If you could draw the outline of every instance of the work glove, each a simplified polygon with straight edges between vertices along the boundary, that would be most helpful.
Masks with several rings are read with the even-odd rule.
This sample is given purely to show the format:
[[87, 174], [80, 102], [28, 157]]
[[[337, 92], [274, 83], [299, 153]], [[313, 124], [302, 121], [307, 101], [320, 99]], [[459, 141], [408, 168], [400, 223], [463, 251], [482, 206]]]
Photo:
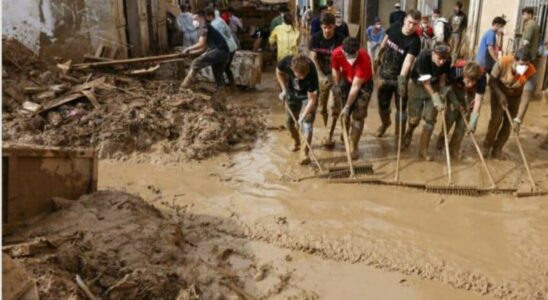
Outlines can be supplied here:
[[281, 93], [280, 93], [278, 97], [280, 101], [285, 102], [283, 101], [288, 101], [289, 99], [289, 94], [287, 90], [285, 89], [283, 89]]
[[341, 112], [341, 116], [345, 116], [343, 117], [348, 118], [350, 115], [350, 107], [347, 105], [345, 105], [342, 110]]
[[439, 111], [441, 111], [445, 109], [444, 103], [442, 102], [441, 97], [438, 93], [435, 93], [432, 97], [432, 101], [435, 108]]
[[182, 56], [185, 56], [189, 54], [189, 52], [190, 52], [188, 47], [186, 48], [184, 48], [181, 53]]
[[476, 112], [472, 112], [470, 116], [469, 127], [469, 131], [473, 133], [476, 131], [478, 119], [479, 118], [479, 114]]
[[398, 91], [400, 97], [405, 97], [405, 96], [407, 92], [407, 80], [406, 76], [399, 75], [397, 79]]
[[519, 135], [520, 129], [520, 125], [521, 127], [522, 122], [520, 118], [514, 118], [513, 121], [514, 126], [512, 127], [514, 127], [514, 131], [515, 131], [517, 135]]

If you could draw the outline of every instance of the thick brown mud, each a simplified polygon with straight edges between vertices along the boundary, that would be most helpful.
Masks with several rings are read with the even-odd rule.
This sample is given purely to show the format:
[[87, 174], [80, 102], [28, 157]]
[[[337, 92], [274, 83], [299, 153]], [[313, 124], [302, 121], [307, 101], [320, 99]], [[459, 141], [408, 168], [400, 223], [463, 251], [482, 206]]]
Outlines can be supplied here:
[[[221, 241], [244, 240], [257, 247], [253, 251], [257, 257], [267, 257], [273, 253], [290, 253], [293, 260], [288, 262], [280, 259], [274, 261], [295, 270], [302, 278], [291, 277], [291, 285], [313, 293], [320, 298], [361, 298], [356, 292], [362, 284], [364, 291], [385, 299], [473, 299], [477, 298], [524, 299], [548, 299], [548, 197], [515, 198], [510, 194], [491, 194], [477, 198], [431, 194], [410, 188], [357, 184], [333, 184], [323, 180], [310, 180], [295, 182], [298, 178], [313, 174], [313, 168], [297, 165], [298, 154], [289, 152], [289, 136], [284, 130], [270, 130], [251, 152], [225, 155], [198, 163], [159, 165], [105, 161], [100, 164], [100, 187], [110, 189], [122, 189], [140, 195], [153, 204], [183, 207], [193, 214], [211, 216], [231, 221], [208, 225], [222, 233]], [[535, 178], [542, 189], [548, 188], [548, 153], [538, 148], [548, 125], [545, 103], [536, 102], [531, 105], [521, 136]], [[371, 161], [378, 176], [392, 179], [395, 165], [392, 127], [387, 138], [377, 139], [370, 136], [379, 124], [373, 97], [361, 147], [361, 160]], [[444, 153], [437, 154], [434, 162], [420, 162], [415, 159], [415, 140], [409, 151], [403, 154], [401, 180], [447, 184]], [[510, 140], [504, 154], [505, 160], [487, 161], [500, 188], [528, 188], [528, 181], [514, 141]], [[456, 184], [486, 187], [490, 184], [481, 168], [470, 140], [464, 140], [462, 161], [454, 165]], [[282, 107], [275, 99], [276, 92], [270, 77], [257, 92], [230, 100], [270, 108], [269, 128], [275, 129], [284, 123]], [[326, 151], [316, 146], [317, 155], [325, 164], [344, 163], [345, 158], [343, 146], [339, 143], [334, 151]], [[483, 106], [478, 140], [482, 140], [489, 114], [489, 104]], [[318, 145], [327, 132], [318, 121], [313, 145]]]

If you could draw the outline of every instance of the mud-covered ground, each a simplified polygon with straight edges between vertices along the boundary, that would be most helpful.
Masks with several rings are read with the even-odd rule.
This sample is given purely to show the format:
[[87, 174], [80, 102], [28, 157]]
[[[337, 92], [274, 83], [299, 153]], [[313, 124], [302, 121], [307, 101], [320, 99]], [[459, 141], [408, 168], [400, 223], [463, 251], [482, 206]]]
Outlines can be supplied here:
[[[547, 299], [548, 292], [548, 196], [516, 198], [510, 194], [490, 194], [480, 197], [469, 197], [432, 194], [410, 188], [361, 184], [336, 184], [321, 180], [294, 181], [313, 173], [313, 168], [298, 166], [298, 154], [289, 151], [290, 142], [287, 131], [271, 130], [251, 152], [222, 156], [196, 164], [185, 164], [159, 167], [146, 164], [127, 164], [105, 161], [100, 166], [100, 187], [112, 189], [121, 188], [129, 192], [137, 193], [152, 203], [171, 203], [184, 206], [193, 214], [214, 216], [232, 221], [236, 227], [216, 226], [218, 230], [235, 239], [243, 240], [252, 245], [258, 243], [275, 253], [281, 249], [300, 259], [287, 263], [280, 256], [273, 264], [288, 265], [295, 270], [290, 284], [314, 293], [322, 299], [362, 299], [364, 294], [382, 299]], [[536, 181], [543, 191], [548, 187], [548, 153], [539, 147], [548, 126], [545, 103], [536, 100], [531, 106], [521, 133], [521, 138]], [[393, 178], [395, 165], [393, 127], [386, 138], [378, 139], [370, 136], [379, 124], [376, 105], [373, 99], [361, 148], [361, 160], [372, 162], [378, 177]], [[447, 184], [444, 153], [437, 153], [433, 162], [416, 161], [416, 137], [410, 150], [403, 154], [401, 180]], [[504, 152], [505, 160], [487, 160], [498, 187], [528, 189], [528, 180], [514, 141], [510, 140]], [[488, 187], [490, 183], [482, 170], [470, 139], [464, 139], [463, 160], [453, 166], [455, 184]], [[274, 129], [283, 124], [283, 107], [275, 100], [276, 89], [268, 79], [246, 103], [270, 108], [269, 128]], [[314, 146], [323, 164], [345, 163], [343, 146], [339, 143], [333, 152]], [[477, 140], [483, 141], [489, 114], [489, 103], [485, 102], [482, 113]], [[327, 134], [322, 124], [316, 122], [315, 146]], [[257, 257], [268, 256], [264, 248], [258, 247], [253, 250]], [[246, 290], [255, 295], [261, 295], [261, 290], [246, 285]], [[154, 186], [155, 193], [148, 186]]]
[[[266, 119], [269, 130], [250, 151], [223, 154], [201, 161], [161, 164], [139, 161], [102, 160], [99, 167], [99, 185], [101, 190], [122, 191], [141, 196], [144, 201], [127, 194], [105, 193], [81, 199], [71, 207], [58, 211], [50, 221], [52, 225], [27, 228], [12, 238], [14, 244], [33, 240], [15, 238], [25, 236], [40, 237], [61, 236], [70, 240], [52, 238], [49, 250], [32, 257], [19, 257], [43, 283], [51, 279], [44, 270], [63, 273], [66, 295], [84, 296], [74, 285], [74, 273], [80, 273], [96, 295], [126, 298], [161, 293], [166, 298], [179, 295], [181, 299], [522, 299], [548, 299], [548, 197], [515, 198], [510, 194], [490, 194], [480, 197], [468, 197], [431, 194], [412, 188], [358, 184], [337, 184], [317, 179], [296, 181], [314, 173], [313, 167], [298, 165], [298, 154], [291, 152], [288, 133], [279, 129], [285, 119], [271, 73], [265, 74], [263, 84], [254, 92], [229, 94], [226, 105], [270, 110]], [[538, 147], [548, 126], [547, 104], [537, 101], [531, 104], [521, 135], [534, 176], [541, 189], [548, 189], [548, 152]], [[361, 161], [372, 162], [377, 177], [393, 178], [395, 163], [393, 127], [386, 138], [377, 139], [370, 136], [379, 123], [374, 95], [361, 146]], [[410, 150], [403, 154], [401, 180], [447, 184], [444, 154], [437, 153], [433, 162], [420, 162], [415, 159], [417, 136]], [[528, 181], [514, 141], [510, 140], [505, 150], [504, 160], [488, 160], [498, 187], [528, 189]], [[462, 160], [454, 165], [455, 184], [484, 187], [489, 185], [469, 139], [465, 139]], [[340, 142], [332, 152], [317, 146], [326, 133], [324, 125], [317, 121], [313, 148], [324, 165], [345, 163], [345, 153]], [[488, 120], [489, 102], [483, 107], [479, 130], [479, 141], [483, 138]], [[56, 285], [41, 285], [42, 292], [47, 291]]]

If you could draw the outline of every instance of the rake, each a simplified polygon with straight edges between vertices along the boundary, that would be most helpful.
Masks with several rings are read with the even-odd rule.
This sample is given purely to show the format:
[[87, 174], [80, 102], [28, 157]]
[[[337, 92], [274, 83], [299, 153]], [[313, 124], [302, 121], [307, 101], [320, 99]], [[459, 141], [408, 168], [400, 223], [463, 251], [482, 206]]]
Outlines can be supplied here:
[[493, 178], [489, 168], [486, 163], [476, 139], [475, 136], [470, 127], [466, 117], [462, 110], [463, 109], [459, 109], [460, 114], [463, 120], [466, 127], [466, 129], [474, 145], [483, 167], [486, 173], [491, 184], [490, 190], [496, 190], [497, 188], [496, 184]]
[[[300, 138], [304, 140], [306, 145], [305, 146], [309, 148], [310, 155], [312, 159], [317, 166], [320, 173], [323, 173], [323, 169], [316, 156], [313, 150], [306, 137], [302, 136], [302, 134], [301, 130], [298, 130]], [[290, 115], [296, 126], [298, 122], [292, 111], [290, 109], [286, 100], [284, 103], [285, 108]]]
[[[439, 111], [439, 114], [441, 114], [446, 156], [446, 161], [448, 169], [447, 176], [448, 174], [448, 182], [446, 186], [440, 185], [426, 185], [425, 189], [427, 193], [433, 193], [450, 195], [469, 196], [476, 197], [474, 196], [479, 196], [482, 194], [482, 190], [472, 186], [457, 186], [453, 183], [452, 176], [452, 172], [451, 159], [449, 150], [448, 133], [446, 121], [445, 116], [445, 109]], [[447, 107], [447, 97], [446, 99], [445, 107]]]
[[512, 134], [514, 137], [518, 146], [518, 148], [530, 182], [530, 191], [522, 191], [516, 192], [516, 196], [519, 197], [540, 196], [548, 194], [548, 192], [544, 191], [540, 191], [540, 190], [535, 181], [532, 175], [529, 164], [527, 160], [514, 124], [510, 113], [507, 106], [503, 104], [499, 98], [499, 102], [503, 109], [505, 113], [512, 128]]

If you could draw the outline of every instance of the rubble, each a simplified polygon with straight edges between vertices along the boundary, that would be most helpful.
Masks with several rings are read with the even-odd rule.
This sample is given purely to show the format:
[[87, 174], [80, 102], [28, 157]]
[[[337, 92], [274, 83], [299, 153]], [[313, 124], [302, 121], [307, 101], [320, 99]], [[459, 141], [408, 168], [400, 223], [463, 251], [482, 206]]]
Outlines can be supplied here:
[[207, 86], [196, 85], [193, 90], [179, 90], [179, 80], [144, 80], [115, 73], [73, 71], [66, 73], [41, 59], [23, 46], [15, 40], [4, 40], [3, 59], [4, 63], [3, 140], [18, 143], [65, 147], [97, 147], [100, 158], [125, 159], [137, 155], [155, 153], [163, 157], [155, 156], [156, 161], [168, 162], [192, 159], [204, 159], [220, 152], [249, 149], [266, 128], [258, 110], [254, 108], [245, 108], [227, 103], [227, 98], [208, 91]]

